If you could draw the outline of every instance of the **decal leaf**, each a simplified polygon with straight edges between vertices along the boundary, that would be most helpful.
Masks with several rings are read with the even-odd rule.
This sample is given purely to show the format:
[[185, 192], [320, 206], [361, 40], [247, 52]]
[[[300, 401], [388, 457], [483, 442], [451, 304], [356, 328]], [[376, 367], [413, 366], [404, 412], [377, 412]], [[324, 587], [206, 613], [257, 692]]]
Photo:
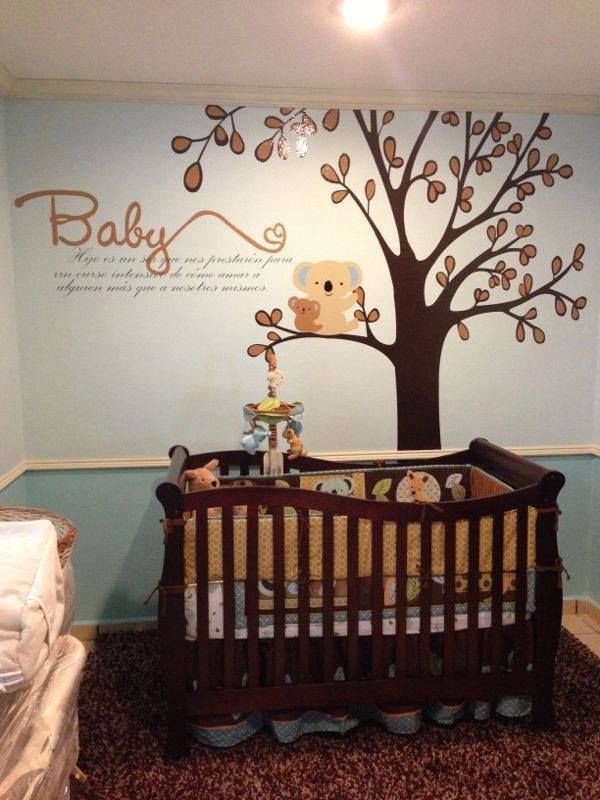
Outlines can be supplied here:
[[230, 140], [230, 148], [234, 154], [239, 155], [243, 153], [245, 149], [244, 141], [238, 131], [234, 130], [231, 135]]
[[272, 326], [272, 321], [270, 316], [267, 312], [263, 310], [259, 310], [255, 315], [255, 319], [258, 324], [262, 326]]
[[273, 150], [273, 139], [266, 139], [258, 144], [255, 150], [255, 156], [257, 160], [264, 163], [271, 157]]
[[184, 136], [177, 136], [172, 139], [171, 146], [173, 151], [180, 154], [186, 152], [192, 144], [192, 140], [188, 137]]
[[273, 129], [280, 129], [284, 127], [284, 121], [277, 117], [272, 115], [270, 115], [265, 118], [264, 123], [266, 127]]
[[227, 115], [225, 110], [219, 105], [212, 104], [205, 107], [205, 111], [206, 115], [211, 119], [216, 120], [224, 119]]
[[263, 353], [267, 350], [267, 346], [260, 344], [251, 344], [247, 349], [247, 354], [252, 357], [257, 357]]
[[341, 175], [344, 177], [348, 174], [350, 166], [350, 159], [347, 153], [342, 153], [339, 159], [338, 164]]
[[468, 340], [470, 335], [469, 331], [467, 327], [463, 322], [459, 322], [457, 326], [460, 338], [464, 341]]
[[190, 192], [196, 192], [201, 188], [203, 177], [202, 168], [198, 162], [194, 162], [188, 166], [184, 174], [184, 187]]
[[389, 136], [385, 138], [383, 146], [384, 155], [389, 163], [393, 162], [396, 154], [396, 140], [393, 136]]
[[329, 109], [326, 113], [323, 118], [323, 127], [328, 131], [334, 131], [337, 127], [339, 123], [339, 109]]
[[565, 301], [559, 296], [555, 296], [555, 312], [560, 316], [564, 316], [567, 311], [567, 307]]
[[368, 179], [365, 185], [365, 193], [366, 199], [370, 202], [373, 198], [376, 192], [376, 185], [374, 179]]
[[345, 199], [348, 194], [348, 189], [338, 190], [333, 192], [331, 196], [332, 201], [336, 204], [340, 203]]
[[324, 179], [329, 182], [338, 184], [340, 181], [338, 174], [335, 170], [331, 165], [326, 163], [321, 168], [321, 174]]

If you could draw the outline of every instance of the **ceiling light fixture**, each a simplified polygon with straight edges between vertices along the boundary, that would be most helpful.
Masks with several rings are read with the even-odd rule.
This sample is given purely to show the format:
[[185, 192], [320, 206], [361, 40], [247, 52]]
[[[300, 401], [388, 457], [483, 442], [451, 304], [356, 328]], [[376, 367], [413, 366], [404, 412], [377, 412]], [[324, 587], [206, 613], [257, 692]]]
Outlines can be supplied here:
[[341, 16], [350, 27], [363, 32], [369, 32], [379, 28], [396, 8], [399, 3], [392, 0], [335, 0], [330, 7], [333, 12]]

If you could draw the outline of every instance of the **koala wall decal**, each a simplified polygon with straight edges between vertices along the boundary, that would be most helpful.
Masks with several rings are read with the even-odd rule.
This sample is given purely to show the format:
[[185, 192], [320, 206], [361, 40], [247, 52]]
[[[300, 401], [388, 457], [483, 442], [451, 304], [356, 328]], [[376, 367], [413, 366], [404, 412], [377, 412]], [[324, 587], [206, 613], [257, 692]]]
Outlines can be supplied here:
[[293, 296], [288, 300], [288, 305], [295, 314], [295, 326], [298, 331], [305, 332], [320, 332], [323, 325], [316, 321], [321, 309], [319, 302], [308, 298], [300, 298]]
[[319, 303], [320, 311], [316, 321], [322, 328], [318, 331], [322, 335], [334, 335], [351, 331], [359, 327], [356, 319], [347, 320], [345, 312], [357, 304], [357, 298], [354, 292], [361, 285], [362, 275], [360, 267], [352, 262], [321, 261], [319, 262], [303, 262], [297, 265], [293, 274], [294, 283], [298, 289], [306, 293], [308, 300]]

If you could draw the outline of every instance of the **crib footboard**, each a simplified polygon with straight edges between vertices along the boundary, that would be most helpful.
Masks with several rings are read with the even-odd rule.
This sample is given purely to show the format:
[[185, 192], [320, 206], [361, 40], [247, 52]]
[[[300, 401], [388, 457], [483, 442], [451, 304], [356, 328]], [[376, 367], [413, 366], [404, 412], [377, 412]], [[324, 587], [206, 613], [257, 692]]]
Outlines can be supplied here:
[[552, 680], [561, 614], [560, 563], [556, 546], [557, 495], [565, 479], [478, 439], [461, 456], [511, 479], [512, 487], [506, 493], [451, 502], [377, 502], [310, 490], [269, 485], [223, 486], [215, 491], [184, 493], [179, 478], [189, 456], [176, 449], [170, 479], [157, 492], [165, 509], [165, 559], [160, 588], [159, 625], [169, 710], [168, 753], [186, 752], [185, 719], [262, 710], [271, 713], [373, 704], [383, 707], [432, 702], [459, 703], [468, 700], [495, 700], [502, 696], [531, 695], [534, 725], [545, 728], [552, 724]]

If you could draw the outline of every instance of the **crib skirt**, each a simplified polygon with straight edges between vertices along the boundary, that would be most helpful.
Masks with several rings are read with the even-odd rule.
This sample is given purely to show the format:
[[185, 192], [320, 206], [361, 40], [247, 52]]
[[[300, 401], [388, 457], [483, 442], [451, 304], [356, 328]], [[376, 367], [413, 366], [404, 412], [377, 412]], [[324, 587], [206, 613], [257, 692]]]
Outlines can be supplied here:
[[[280, 742], [291, 742], [308, 733], [324, 733], [343, 734], [365, 721], [377, 722], [393, 734], [412, 734], [419, 729], [425, 718], [441, 725], [451, 725], [465, 716], [485, 721], [494, 713], [511, 718], [526, 716], [531, 710], [531, 697], [524, 696], [492, 697], [460, 702], [447, 702], [443, 697], [420, 705], [362, 705], [345, 708], [301, 709], [272, 713], [260, 710], [251, 713], [192, 718], [188, 723], [189, 732], [203, 744], [219, 747], [234, 746], [262, 729], [270, 729]], [[443, 670], [443, 634], [431, 634], [430, 665], [421, 665], [418, 635], [406, 635], [406, 673], [409, 677], [426, 674], [441, 675]], [[261, 686], [273, 686], [274, 643], [272, 639], [260, 639], [259, 644]], [[211, 688], [219, 688], [218, 676], [223, 675], [224, 646], [222, 640], [210, 640], [208, 653]], [[285, 642], [285, 683], [292, 685], [298, 683], [298, 639], [289, 637]], [[234, 673], [236, 687], [245, 687], [247, 680], [247, 640], [236, 640], [234, 650]], [[454, 667], [456, 675], [467, 674], [467, 631], [455, 631]], [[310, 639], [310, 682], [320, 683], [322, 679], [323, 639]], [[478, 669], [483, 675], [491, 670], [491, 630], [479, 630]], [[344, 666], [347, 662], [347, 638], [339, 636], [334, 638], [335, 672], [334, 680], [345, 681]], [[510, 673], [514, 649], [514, 625], [503, 627], [503, 653], [501, 671]], [[360, 659], [360, 679], [368, 680], [371, 676], [371, 637], [359, 637]], [[395, 637], [383, 637], [383, 669], [388, 678], [393, 679], [395, 672]], [[187, 642], [188, 675], [196, 675], [198, 654], [195, 643]], [[527, 620], [525, 641], [526, 663], [531, 664], [533, 660], [532, 622]], [[196, 689], [190, 677], [188, 689]]]

